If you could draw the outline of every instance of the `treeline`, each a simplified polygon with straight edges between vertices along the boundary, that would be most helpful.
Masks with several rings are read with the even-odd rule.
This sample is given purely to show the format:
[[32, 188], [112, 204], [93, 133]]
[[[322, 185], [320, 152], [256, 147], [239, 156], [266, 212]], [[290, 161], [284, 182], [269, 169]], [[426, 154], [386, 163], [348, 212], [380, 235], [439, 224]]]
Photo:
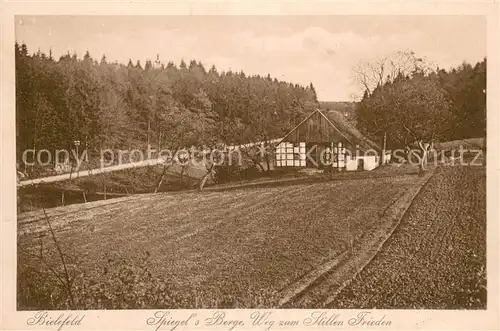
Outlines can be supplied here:
[[367, 90], [356, 108], [356, 118], [358, 127], [364, 134], [381, 143], [385, 134], [388, 148], [400, 148], [417, 141], [425, 142], [446, 141], [482, 137], [486, 136], [486, 70], [487, 62], [485, 58], [473, 66], [468, 63], [464, 63], [458, 67], [448, 71], [441, 69], [425, 72], [416, 66], [410, 74], [399, 73], [392, 79], [386, 79], [383, 84], [379, 84], [372, 92]]
[[105, 55], [98, 62], [87, 52], [81, 59], [68, 53], [57, 60], [50, 54], [40, 52], [29, 54], [27, 45], [15, 43], [16, 71], [16, 100], [17, 156], [19, 161], [25, 149], [74, 150], [74, 141], [78, 140], [83, 148], [96, 151], [100, 149], [145, 149], [149, 143], [153, 148], [167, 148], [174, 149], [193, 145], [236, 144], [274, 139], [282, 136], [308, 113], [317, 107], [318, 103], [313, 84], [306, 87], [256, 75], [250, 77], [243, 72], [220, 72], [213, 66], [208, 70], [199, 62], [193, 60], [188, 64], [181, 60], [179, 67], [172, 62], [148, 61], [143, 65], [139, 62], [129, 61], [128, 65], [107, 62]]

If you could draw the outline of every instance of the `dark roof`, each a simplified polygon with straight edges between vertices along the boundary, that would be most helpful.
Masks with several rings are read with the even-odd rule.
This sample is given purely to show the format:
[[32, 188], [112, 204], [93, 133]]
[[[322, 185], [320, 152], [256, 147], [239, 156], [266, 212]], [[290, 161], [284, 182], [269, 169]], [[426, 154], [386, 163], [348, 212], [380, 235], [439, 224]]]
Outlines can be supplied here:
[[358, 145], [360, 149], [364, 151], [374, 149], [379, 152], [381, 150], [379, 146], [366, 138], [338, 112], [327, 112], [317, 109], [310, 114], [287, 134], [281, 141], [290, 142], [297, 142], [301, 141], [312, 142], [342, 141], [347, 144], [354, 146]]
[[381, 152], [381, 146], [373, 141], [367, 138], [346, 118], [344, 114], [336, 111], [322, 111], [323, 114], [330, 119], [330, 121], [346, 135], [362, 149], [366, 150], [369, 149], [373, 149]]

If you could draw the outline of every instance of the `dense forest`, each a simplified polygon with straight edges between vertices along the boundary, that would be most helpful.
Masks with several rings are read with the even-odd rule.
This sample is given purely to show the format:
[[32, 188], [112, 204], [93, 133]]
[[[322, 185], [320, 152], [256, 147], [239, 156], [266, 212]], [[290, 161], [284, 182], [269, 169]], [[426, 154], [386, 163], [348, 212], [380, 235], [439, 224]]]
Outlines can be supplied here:
[[16, 100], [17, 156], [19, 161], [25, 149], [72, 150], [76, 139], [90, 151], [106, 149], [134, 149], [145, 150], [148, 146], [174, 149], [182, 147], [223, 144], [238, 144], [256, 141], [266, 141], [282, 136], [307, 114], [319, 106], [313, 84], [306, 87], [256, 75], [250, 76], [242, 72], [220, 72], [213, 66], [208, 70], [199, 62], [193, 60], [188, 63], [181, 61], [178, 67], [172, 61], [165, 64], [157, 60], [144, 63], [129, 61], [128, 65], [108, 62], [104, 55], [98, 62], [88, 52], [81, 58], [69, 53], [57, 59], [40, 51], [30, 54], [26, 45], [15, 44], [16, 69]]
[[[486, 59], [474, 65], [465, 62], [458, 67], [450, 70], [439, 69], [428, 71], [422, 70], [420, 59], [416, 59], [405, 73], [399, 68], [393, 68], [394, 75], [389, 75], [385, 78], [380, 74], [382, 70], [375, 71], [376, 76], [381, 77], [373, 91], [366, 90], [361, 101], [356, 105], [356, 122], [359, 130], [374, 141], [382, 142], [385, 135], [387, 140], [387, 147], [391, 149], [403, 148], [416, 141], [428, 143], [482, 137], [486, 137]], [[378, 68], [384, 68], [384, 63]], [[415, 54], [410, 53], [410, 58]]]
[[[172, 62], [148, 61], [143, 64], [130, 60], [128, 64], [109, 63], [104, 55], [98, 62], [87, 52], [82, 58], [68, 53], [57, 60], [49, 53], [38, 52], [29, 54], [27, 46], [16, 44], [16, 101], [17, 155], [19, 162], [25, 149], [72, 150], [76, 140], [90, 153], [105, 149], [146, 150], [148, 145], [155, 149], [176, 149], [195, 145], [213, 147], [219, 144], [239, 144], [258, 141], [266, 141], [281, 137], [313, 110], [320, 106], [349, 115], [349, 119], [365, 136], [381, 144], [386, 136], [388, 149], [403, 147], [414, 141], [443, 141], [486, 136], [486, 59], [474, 65], [466, 63], [450, 70], [438, 69], [424, 71], [421, 61], [413, 52], [403, 53], [405, 66], [396, 66], [390, 58], [378, 62], [380, 70], [374, 65], [367, 66], [377, 78], [371, 90], [367, 89], [359, 103], [319, 103], [312, 83], [307, 87], [257, 75], [250, 76], [242, 72], [220, 72], [213, 66], [207, 71], [202, 63], [192, 60], [186, 64], [182, 59], [178, 67]], [[359, 71], [361, 79], [368, 77], [369, 71]], [[362, 86], [370, 86], [368, 80], [361, 80]], [[393, 65], [388, 72], [388, 63]]]

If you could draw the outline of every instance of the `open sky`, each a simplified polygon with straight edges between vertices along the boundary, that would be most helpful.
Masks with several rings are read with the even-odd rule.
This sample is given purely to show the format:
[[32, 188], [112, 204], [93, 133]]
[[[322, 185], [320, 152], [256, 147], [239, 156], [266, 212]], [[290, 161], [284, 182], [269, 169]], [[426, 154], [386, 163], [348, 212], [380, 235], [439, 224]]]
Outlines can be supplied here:
[[34, 52], [39, 48], [47, 54], [50, 48], [56, 58], [63, 54], [76, 52], [81, 58], [87, 49], [94, 58], [99, 59], [104, 53], [108, 60], [127, 63], [130, 57], [135, 62], [139, 59], [143, 65], [146, 59], [155, 59], [158, 53], [162, 62], [172, 61], [177, 64], [183, 59], [187, 62], [192, 59], [200, 60], [208, 70], [213, 64], [221, 71], [243, 71], [248, 74], [270, 75], [279, 79], [305, 85], [313, 82], [321, 101], [352, 101], [353, 96], [361, 93], [352, 80], [352, 68], [356, 63], [400, 50], [412, 50], [419, 56], [442, 68], [459, 65], [464, 61], [474, 63], [486, 56], [486, 21], [483, 16], [451, 16], [16, 16], [16, 41], [26, 43], [30, 52]]

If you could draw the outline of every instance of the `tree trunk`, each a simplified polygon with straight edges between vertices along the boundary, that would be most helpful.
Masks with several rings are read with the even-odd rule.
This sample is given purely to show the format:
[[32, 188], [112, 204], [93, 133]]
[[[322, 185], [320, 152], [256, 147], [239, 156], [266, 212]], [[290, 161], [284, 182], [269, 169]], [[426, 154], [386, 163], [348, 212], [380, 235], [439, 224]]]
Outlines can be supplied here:
[[[87, 154], [88, 158], [88, 163], [87, 161], [88, 169], [88, 173], [90, 178], [92, 178], [92, 170], [94, 166], [92, 160], [93, 160], [91, 155]], [[88, 151], [87, 149], [87, 153], [89, 153]]]
[[209, 169], [208, 169], [206, 173], [202, 178], [199, 185], [199, 190], [202, 191], [206, 182], [211, 174], [212, 174], [212, 169], [213, 171], [214, 164], [212, 164]]
[[421, 141], [419, 141], [418, 144], [422, 152], [422, 154], [420, 158], [419, 167], [419, 176], [423, 176], [425, 172], [425, 167], [427, 164], [428, 151], [430, 147], [430, 143], [424, 143]]
[[187, 166], [183, 165], [182, 164], [180, 175], [180, 181], [183, 186], [184, 186], [183, 175], [184, 177], [185, 167]]
[[147, 145], [149, 148], [150, 144], [150, 129], [151, 125], [150, 125], [151, 123], [149, 118], [148, 117], [147, 128]]
[[106, 194], [107, 189], [106, 184], [106, 177], [103, 172], [103, 187], [104, 199], [105, 201], [107, 197]]
[[269, 173], [270, 171], [270, 161], [268, 147], [269, 149], [269, 143], [267, 142], [265, 142], [265, 154], [266, 168], [266, 172]]
[[483, 156], [482, 154], [483, 158], [483, 166], [486, 166], [486, 161], [487, 157], [486, 142], [487, 144], [486, 133], [485, 136], [482, 150]]
[[[157, 193], [159, 190], [163, 182], [166, 172], [170, 167], [173, 164], [167, 164], [167, 161], [169, 160], [165, 160], [163, 170], [158, 182], [155, 188], [154, 193]], [[177, 153], [179, 148], [176, 148], [173, 154], [173, 158]]]
[[154, 193], [157, 193], [159, 190], [163, 182], [166, 172], [171, 165], [167, 165], [165, 162], [162, 173], [157, 184], [155, 188]]
[[72, 175], [74, 167], [74, 166], [73, 162], [71, 165], [70, 172], [69, 180], [73, 179], [72, 178]]
[[386, 163], [386, 142], [387, 134], [385, 131], [384, 133], [383, 146], [381, 160], [381, 165], [385, 165]]
[[423, 164], [423, 160], [421, 160], [419, 164], [419, 170], [418, 174], [419, 176], [423, 176], [425, 174], [425, 170]]
[[266, 163], [266, 172], [269, 173], [270, 171], [270, 164], [269, 155], [267, 154], [265, 155]]

